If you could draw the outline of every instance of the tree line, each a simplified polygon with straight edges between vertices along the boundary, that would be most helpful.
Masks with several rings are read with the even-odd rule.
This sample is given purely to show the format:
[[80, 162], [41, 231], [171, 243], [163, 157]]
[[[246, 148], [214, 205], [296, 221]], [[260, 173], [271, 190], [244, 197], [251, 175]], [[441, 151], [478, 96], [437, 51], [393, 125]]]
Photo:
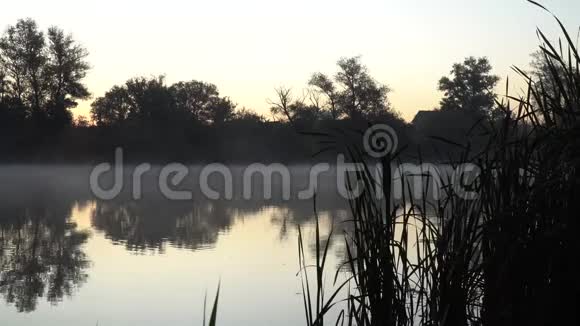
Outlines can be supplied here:
[[[39, 160], [45, 155], [70, 159], [92, 157], [90, 151], [112, 152], [115, 146], [133, 147], [145, 157], [147, 152], [166, 157], [170, 151], [188, 151], [200, 158], [213, 151], [229, 152], [236, 151], [232, 146], [261, 147], [254, 152], [239, 150], [251, 156], [269, 150], [273, 160], [282, 150], [275, 140], [284, 142], [287, 157], [305, 157], [317, 148], [311, 141], [296, 137], [295, 131], [317, 131], [341, 127], [364, 126], [371, 122], [383, 122], [395, 128], [403, 142], [412, 146], [434, 147], [428, 136], [449, 136], [458, 142], [466, 139], [461, 133], [470, 129], [475, 121], [495, 117], [499, 114], [495, 89], [499, 81], [488, 59], [471, 57], [453, 66], [449, 76], [441, 78], [437, 89], [444, 93], [440, 105], [419, 128], [404, 121], [389, 101], [390, 87], [374, 79], [360, 57], [342, 58], [338, 60], [335, 74], [313, 73], [302, 91], [298, 92], [286, 87], [277, 88], [269, 102], [271, 119], [243, 107], [239, 108], [233, 100], [221, 94], [216, 85], [203, 81], [193, 80], [167, 84], [163, 76], [130, 78], [125, 84], [114, 86], [102, 96], [93, 99], [89, 120], [81, 116], [75, 120], [72, 113], [79, 101], [91, 99], [91, 95], [84, 81], [89, 70], [88, 51], [69, 34], [57, 27], [50, 27], [45, 34], [32, 19], [22, 19], [6, 29], [0, 38], [0, 125], [2, 136], [1, 146], [5, 154], [17, 153], [16, 158], [26, 159], [33, 151]], [[536, 56], [532, 65], [533, 74], [539, 79], [549, 69], [543, 57]], [[447, 128], [450, 124], [462, 126], [458, 135], [450, 135]]]
[[30, 121], [36, 128], [59, 129], [72, 123], [71, 109], [77, 106], [79, 100], [86, 100], [91, 96], [83, 81], [90, 67], [86, 60], [89, 53], [68, 34], [58, 27], [50, 27], [46, 33], [40, 30], [36, 22], [30, 19], [21, 19], [13, 26], [9, 26], [0, 39], [0, 114], [4, 125], [20, 125]]

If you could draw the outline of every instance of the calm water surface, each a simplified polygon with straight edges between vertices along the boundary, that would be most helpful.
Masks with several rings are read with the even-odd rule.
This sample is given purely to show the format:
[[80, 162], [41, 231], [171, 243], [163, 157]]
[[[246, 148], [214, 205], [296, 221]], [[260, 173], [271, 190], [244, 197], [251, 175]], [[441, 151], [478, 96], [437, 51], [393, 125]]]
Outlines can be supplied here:
[[[304, 318], [300, 280], [298, 276], [297, 225], [303, 228], [310, 255], [314, 255], [313, 200], [281, 200], [275, 194], [272, 200], [207, 200], [198, 195], [191, 201], [168, 201], [154, 192], [145, 192], [143, 200], [135, 201], [124, 195], [110, 201], [98, 200], [92, 196], [88, 186], [88, 167], [74, 167], [0, 166], [0, 325], [54, 326], [81, 325], [202, 325], [204, 293], [211, 302], [220, 279], [222, 287], [219, 306], [219, 325], [304, 325]], [[332, 192], [331, 178], [319, 196], [318, 209], [324, 230], [346, 218], [348, 204]], [[338, 266], [342, 254], [339, 240], [332, 247], [329, 265]], [[297, 167], [293, 171], [304, 177], [308, 169]]]

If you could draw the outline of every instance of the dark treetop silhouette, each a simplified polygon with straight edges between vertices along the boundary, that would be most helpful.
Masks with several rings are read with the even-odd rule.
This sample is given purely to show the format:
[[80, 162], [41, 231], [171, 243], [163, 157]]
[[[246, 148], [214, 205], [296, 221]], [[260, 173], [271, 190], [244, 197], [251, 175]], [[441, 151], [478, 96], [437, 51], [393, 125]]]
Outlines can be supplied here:
[[[45, 35], [32, 19], [24, 19], [8, 27], [0, 39], [0, 149], [3, 162], [94, 162], [112, 159], [115, 147], [123, 147], [127, 161], [238, 162], [260, 161], [297, 162], [311, 161], [313, 154], [322, 152], [326, 147], [310, 136], [295, 137], [296, 127], [302, 132], [364, 129], [368, 123], [386, 123], [395, 129], [406, 159], [411, 160], [420, 148], [423, 156], [447, 160], [457, 149], [453, 144], [478, 146], [483, 143], [486, 127], [480, 120], [490, 116], [497, 120], [501, 115], [494, 90], [499, 78], [491, 73], [491, 66], [487, 58], [470, 57], [453, 66], [450, 77], [443, 77], [439, 82], [439, 90], [444, 92], [440, 110], [420, 112], [412, 123], [405, 123], [389, 102], [390, 88], [374, 79], [359, 57], [339, 59], [335, 74], [313, 73], [302, 93], [282, 86], [275, 89], [275, 99], [270, 100], [272, 120], [244, 108], [239, 108], [229, 97], [221, 95], [215, 84], [194, 80], [167, 85], [163, 76], [130, 78], [124, 85], [114, 86], [102, 96], [95, 98], [91, 105], [91, 121], [83, 116], [73, 119], [72, 111], [80, 100], [87, 100], [90, 94], [83, 81], [89, 68], [86, 50], [71, 37], [56, 27], [51, 27]], [[534, 76], [539, 80], [550, 71], [536, 57]], [[335, 161], [335, 153], [325, 153], [316, 159]], [[445, 143], [435, 139], [449, 140]]]
[[[430, 136], [438, 136], [465, 145], [468, 141], [463, 135], [483, 116], [493, 115], [496, 111], [494, 88], [499, 78], [490, 73], [491, 66], [486, 58], [469, 58], [453, 67], [452, 76], [442, 78], [438, 88], [445, 93], [439, 110], [416, 118], [417, 125], [404, 123], [387, 98], [391, 90], [374, 79], [359, 57], [341, 58], [337, 63], [337, 71], [333, 76], [315, 72], [310, 78], [304, 91], [298, 92], [284, 87], [276, 88], [276, 98], [270, 101], [273, 121], [244, 108], [239, 108], [229, 97], [221, 95], [215, 84], [194, 80], [167, 85], [163, 76], [130, 78], [124, 85], [115, 86], [91, 103], [91, 121], [83, 116], [73, 119], [72, 111], [79, 101], [89, 98], [89, 92], [83, 81], [89, 68], [86, 50], [71, 37], [56, 27], [51, 27], [45, 35], [32, 19], [24, 19], [8, 27], [0, 39], [0, 149], [4, 154], [1, 160], [5, 162], [92, 162], [112, 159], [115, 147], [125, 148], [127, 160], [206, 162], [211, 161], [233, 162], [262, 161], [298, 162], [311, 160], [311, 156], [325, 148], [310, 136], [295, 137], [295, 127], [305, 132], [313, 131], [361, 129], [370, 122], [385, 123], [396, 129], [401, 146], [408, 146], [407, 158], [411, 159], [417, 148], [429, 149], [423, 154], [448, 158], [446, 153], [455, 151], [453, 146], [432, 140]], [[319, 159], [335, 160], [333, 155], [326, 154]], [[441, 127], [453, 125], [453, 129]]]

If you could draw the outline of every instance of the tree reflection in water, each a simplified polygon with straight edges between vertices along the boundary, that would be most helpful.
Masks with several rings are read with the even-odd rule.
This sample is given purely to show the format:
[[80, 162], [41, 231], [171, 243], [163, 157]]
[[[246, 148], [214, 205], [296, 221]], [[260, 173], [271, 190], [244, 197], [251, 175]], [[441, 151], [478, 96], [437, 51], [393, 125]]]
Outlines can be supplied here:
[[166, 200], [136, 201], [98, 201], [92, 215], [92, 226], [97, 230], [104, 232], [106, 237], [118, 244], [124, 245], [127, 250], [134, 251], [154, 250], [164, 254], [166, 242], [173, 247], [194, 250], [210, 247], [216, 242], [220, 231], [226, 230], [231, 226], [232, 214], [228, 209], [220, 205], [205, 204], [201, 205], [179, 202], [172, 202]]
[[43, 205], [37, 205], [33, 208], [20, 206], [18, 204], [0, 207], [0, 294], [9, 304], [13, 304], [19, 312], [30, 312], [35, 310], [39, 299], [43, 297], [52, 304], [60, 302], [64, 296], [71, 296], [75, 290], [85, 282], [88, 277], [86, 271], [90, 263], [82, 247], [89, 237], [88, 232], [78, 230], [76, 224], [71, 222], [70, 217], [73, 204], [68, 205], [59, 205], [48, 208]]
[[[282, 199], [275, 191], [272, 200], [264, 200], [259, 196], [251, 200], [246, 200], [236, 193], [233, 200], [208, 200], [196, 193], [193, 201], [168, 201], [155, 191], [154, 182], [147, 183], [144, 191], [146, 198], [142, 200], [132, 200], [128, 192], [113, 200], [103, 201], [95, 199], [89, 191], [87, 169], [80, 167], [59, 167], [38, 169], [34, 167], [0, 168], [0, 297], [21, 312], [33, 312], [43, 299], [54, 305], [67, 296], [71, 296], [87, 281], [90, 263], [84, 247], [89, 235], [86, 231], [81, 231], [74, 222], [73, 211], [87, 211], [89, 220], [79, 220], [84, 226], [87, 221], [94, 232], [101, 233], [112, 242], [130, 251], [140, 253], [149, 250], [162, 255], [168, 247], [190, 250], [208, 249], [215, 246], [221, 234], [227, 233], [236, 221], [243, 221], [250, 216], [262, 215], [270, 217], [272, 226], [279, 228], [279, 236], [282, 241], [296, 226], [311, 223], [314, 215], [312, 201], [293, 199], [289, 201]], [[346, 208], [345, 203], [330, 192], [322, 192], [317, 199], [317, 207], [320, 215], [339, 216]]]

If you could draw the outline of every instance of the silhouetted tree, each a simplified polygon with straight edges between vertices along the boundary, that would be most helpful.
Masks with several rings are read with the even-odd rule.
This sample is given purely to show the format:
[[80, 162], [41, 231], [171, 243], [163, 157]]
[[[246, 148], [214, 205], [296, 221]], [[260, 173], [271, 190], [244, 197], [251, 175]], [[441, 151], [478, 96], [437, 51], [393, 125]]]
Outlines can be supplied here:
[[234, 118], [234, 112], [236, 105], [227, 97], [222, 98], [218, 97], [211, 98], [211, 102], [207, 109], [206, 113], [208, 122], [215, 124], [221, 124]]
[[13, 97], [10, 88], [11, 86], [4, 68], [0, 64], [0, 126], [3, 130], [17, 128], [22, 125], [26, 118], [26, 112], [19, 100]]
[[127, 120], [129, 116], [130, 109], [129, 97], [127, 89], [122, 86], [114, 86], [111, 90], [107, 91], [104, 96], [96, 99], [91, 105], [91, 116], [94, 122], [98, 125], [117, 125]]
[[11, 80], [12, 90], [17, 98], [31, 108], [34, 113], [39, 113], [43, 104], [43, 69], [47, 61], [45, 53], [45, 40], [43, 32], [39, 30], [35, 21], [31, 19], [20, 19], [16, 25], [8, 27], [8, 28], [0, 40], [1, 61]]
[[21, 19], [13, 26], [9, 26], [0, 39], [0, 71], [2, 71], [2, 92], [5, 107], [8, 103], [15, 108], [26, 111], [24, 116], [33, 118], [39, 127], [46, 126], [61, 127], [71, 123], [72, 116], [69, 110], [77, 105], [76, 100], [89, 98], [89, 92], [82, 82], [89, 68], [86, 62], [87, 52], [84, 48], [76, 43], [70, 35], [65, 35], [63, 31], [55, 27], [49, 28], [47, 40], [33, 19]]
[[1, 65], [0, 66], [0, 102], [4, 101], [4, 100], [9, 94], [9, 83], [7, 77], [5, 68]]
[[[480, 58], [468, 57], [461, 63], [454, 64], [451, 73], [452, 77], [443, 77], [439, 82], [439, 90], [444, 92], [440, 110], [424, 111], [419, 111], [412, 123], [415, 128], [415, 142], [425, 151], [425, 155], [436, 157], [459, 155], [462, 148], [451, 144], [469, 145], [474, 150], [482, 149], [487, 141], [486, 135], [490, 123], [501, 120], [505, 113], [496, 104], [496, 96], [494, 89], [500, 78], [491, 74], [492, 67], [486, 57]], [[446, 140], [446, 142], [434, 139], [433, 137]]]
[[330, 112], [330, 116], [335, 120], [339, 118], [340, 112], [338, 106], [338, 95], [335, 87], [333, 82], [330, 78], [325, 75], [321, 73], [314, 73], [309, 82], [309, 86], [315, 87], [316, 91], [320, 93], [325, 95], [326, 101], [324, 109], [328, 110]]
[[157, 124], [161, 124], [168, 121], [173, 118], [174, 108], [173, 99], [167, 86], [165, 85], [163, 76], [151, 78], [139, 77], [130, 79], [122, 86], [115, 86], [102, 97], [96, 99], [92, 104], [91, 115], [98, 125], [112, 125], [122, 123], [126, 121], [151, 122]]
[[102, 97], [97, 98], [91, 105], [91, 114], [94, 121], [99, 125], [118, 125], [126, 121], [133, 121], [138, 124], [146, 122], [156, 124], [179, 121], [181, 123], [189, 121], [203, 124], [222, 123], [234, 118], [234, 112], [236, 105], [227, 97], [220, 97], [216, 86], [212, 84], [198, 81], [180, 82], [169, 87], [165, 85], [164, 76], [153, 78], [147, 78], [141, 77], [130, 79], [122, 86], [115, 86]]
[[273, 116], [280, 118], [282, 117], [288, 121], [292, 121], [292, 116], [291, 107], [293, 103], [294, 99], [292, 93], [292, 89], [282, 86], [275, 89], [276, 96], [276, 100], [268, 100], [268, 102], [271, 106], [270, 110]]
[[441, 103], [441, 110], [466, 110], [464, 111], [480, 114], [491, 115], [493, 109], [495, 104], [496, 96], [494, 89], [499, 80], [499, 77], [491, 74], [492, 67], [487, 58], [483, 57], [482, 58], [468, 57], [461, 63], [454, 64], [451, 73], [452, 77], [443, 77], [439, 82], [439, 90], [445, 93]]
[[345, 116], [351, 119], [367, 119], [374, 120], [388, 116], [396, 116], [392, 109], [388, 97], [390, 90], [387, 86], [379, 83], [371, 77], [366, 66], [362, 64], [359, 57], [353, 57], [351, 58], [341, 58], [337, 63], [339, 70], [335, 76], [334, 81], [329, 77], [321, 73], [315, 73], [310, 79], [309, 84], [318, 92], [325, 95], [326, 101], [323, 108], [330, 113], [330, 116], [335, 119]]
[[[545, 53], [540, 50], [531, 54], [532, 60], [530, 64], [531, 68], [529, 74], [531, 81], [535, 84], [538, 89], [541, 89], [543, 94], [548, 98], [555, 103], [560, 103], [561, 105], [565, 105], [565, 99], [563, 95], [562, 89], [569, 88], [569, 83], [564, 80], [564, 76], [574, 75], [574, 74], [578, 75], [578, 71], [574, 71], [574, 68], [568, 69], [569, 65], [568, 60], [563, 59], [564, 62], [559, 62], [550, 57]], [[538, 106], [537, 99], [533, 96], [529, 99], [534, 105]], [[544, 102], [542, 106], [546, 105]], [[574, 91], [569, 89], [568, 91]]]
[[264, 116], [260, 115], [255, 112], [244, 107], [241, 108], [234, 112], [234, 115], [233, 120], [236, 121], [243, 121], [252, 122], [256, 124], [258, 124], [262, 123], [266, 121], [266, 118]]
[[200, 122], [205, 121], [207, 118], [206, 114], [208, 111], [213, 98], [219, 96], [219, 93], [215, 85], [193, 80], [195, 81], [183, 82], [178, 82], [170, 87], [170, 91], [175, 101], [177, 109], [189, 115], [191, 119]]
[[383, 115], [391, 109], [387, 96], [390, 90], [386, 85], [379, 84], [369, 75], [368, 70], [360, 61], [360, 57], [355, 57], [351, 58], [343, 58], [339, 60], [337, 64], [340, 69], [335, 78], [337, 83], [341, 85], [343, 89], [340, 93], [339, 98], [339, 102], [342, 107], [342, 111], [352, 119], [363, 117], [368, 117], [373, 118]]
[[294, 120], [303, 123], [314, 122], [323, 118], [323, 114], [321, 109], [314, 105], [310, 105], [305, 103], [301, 101], [297, 101], [290, 106], [290, 111], [292, 114]]
[[550, 65], [552, 65], [554, 69], [561, 69], [562, 67], [553, 63], [551, 59], [542, 51], [538, 50], [539, 51], [534, 52], [530, 55], [532, 59], [530, 63], [530, 75], [534, 78], [536, 82], [549, 82], [549, 77], [551, 74], [551, 70]]
[[144, 121], [151, 121], [155, 123], [161, 123], [169, 120], [171, 116], [173, 107], [173, 99], [169, 90], [165, 84], [163, 76], [152, 78], [147, 78], [143, 77], [133, 78], [126, 82], [126, 87], [129, 104], [129, 118]]
[[221, 98], [217, 86], [213, 84], [199, 81], [192, 80], [188, 82], [178, 82], [170, 87], [170, 91], [174, 99], [177, 110], [186, 114], [194, 121], [202, 123], [220, 123], [228, 120], [232, 118], [235, 105], [228, 97]]
[[90, 94], [87, 88], [82, 82], [86, 75], [90, 65], [85, 61], [88, 54], [87, 50], [75, 42], [70, 34], [66, 35], [62, 30], [56, 27], [51, 27], [48, 31], [48, 60], [46, 68], [46, 76], [48, 91], [48, 117], [58, 125], [65, 125], [70, 123], [71, 115], [69, 109], [73, 108], [77, 106], [76, 100], [84, 100], [89, 98]]
[[[273, 116], [283, 121], [289, 121], [299, 123], [303, 125], [313, 123], [316, 121], [330, 118], [330, 113], [322, 108], [320, 104], [319, 94], [309, 91], [300, 98], [295, 99], [290, 88], [280, 87], [275, 89], [277, 100], [268, 100], [268, 102], [271, 106], [270, 110]], [[307, 103], [307, 98], [310, 104]]]

